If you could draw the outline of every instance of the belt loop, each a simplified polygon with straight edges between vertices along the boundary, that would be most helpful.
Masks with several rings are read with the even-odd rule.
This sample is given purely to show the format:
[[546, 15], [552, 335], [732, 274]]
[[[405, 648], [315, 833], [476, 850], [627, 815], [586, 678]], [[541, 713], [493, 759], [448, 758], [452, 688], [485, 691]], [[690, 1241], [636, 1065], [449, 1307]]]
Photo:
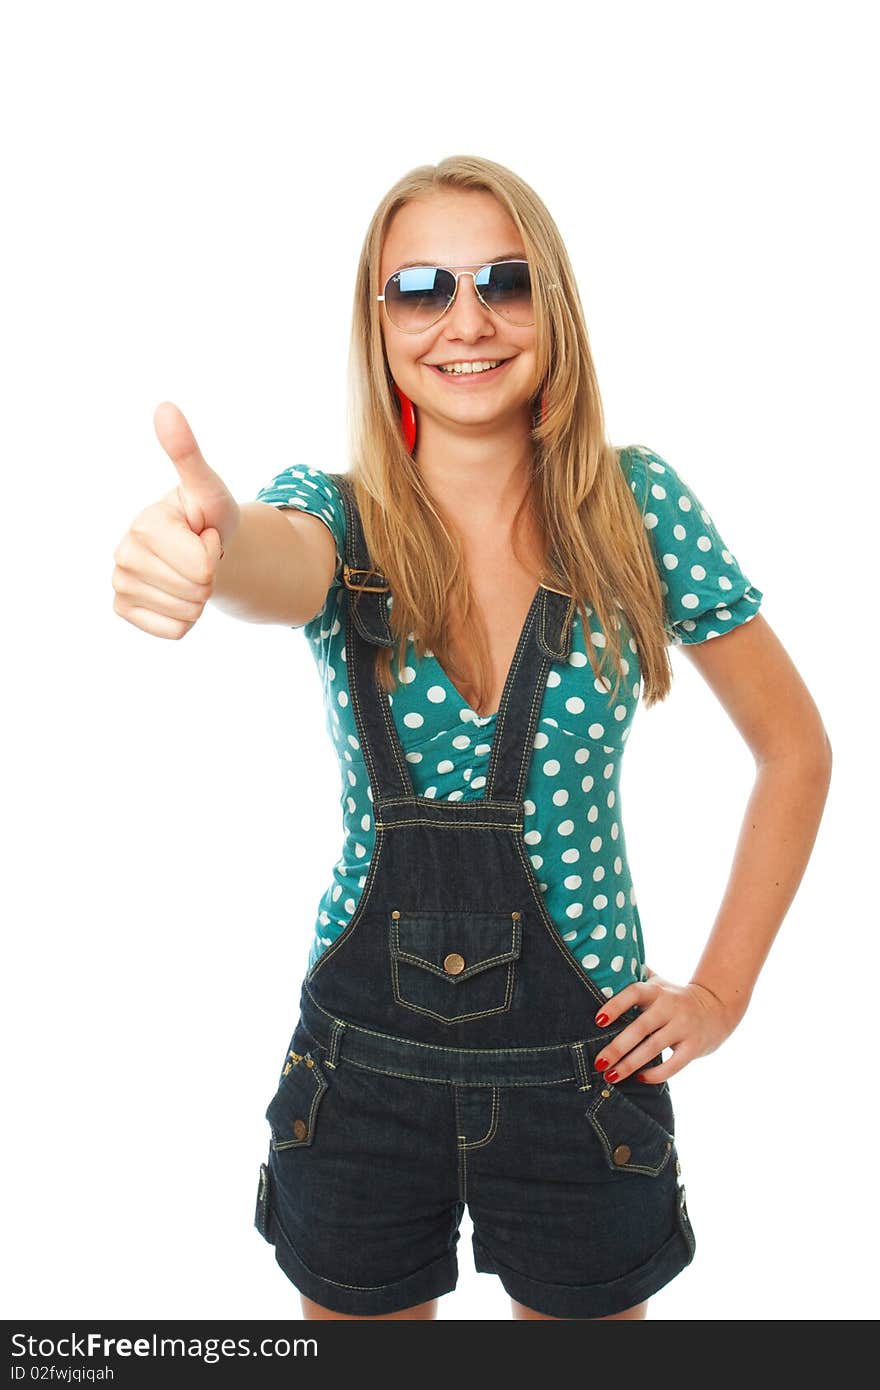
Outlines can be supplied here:
[[579, 1041], [569, 1045], [571, 1053], [575, 1063], [576, 1075], [580, 1083], [578, 1087], [579, 1091], [589, 1091], [591, 1087], [589, 1068], [584, 1059], [584, 1041]]
[[332, 1023], [328, 1056], [326, 1060], [326, 1066], [332, 1069], [336, 1068], [342, 1038], [346, 1025], [343, 1021], [333, 1019]]

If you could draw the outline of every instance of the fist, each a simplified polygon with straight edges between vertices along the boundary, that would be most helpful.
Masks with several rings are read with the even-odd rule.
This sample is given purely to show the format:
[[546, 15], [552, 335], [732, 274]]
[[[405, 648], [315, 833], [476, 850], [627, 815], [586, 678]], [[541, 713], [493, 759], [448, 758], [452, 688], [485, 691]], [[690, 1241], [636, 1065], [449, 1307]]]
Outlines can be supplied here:
[[153, 636], [177, 640], [186, 634], [201, 615], [214, 586], [217, 568], [240, 523], [240, 508], [220, 477], [209, 467], [183, 414], [170, 402], [161, 403], [154, 414], [154, 427], [160, 443], [175, 467], [179, 481], [171, 491], [137, 515], [114, 551], [114, 612]]

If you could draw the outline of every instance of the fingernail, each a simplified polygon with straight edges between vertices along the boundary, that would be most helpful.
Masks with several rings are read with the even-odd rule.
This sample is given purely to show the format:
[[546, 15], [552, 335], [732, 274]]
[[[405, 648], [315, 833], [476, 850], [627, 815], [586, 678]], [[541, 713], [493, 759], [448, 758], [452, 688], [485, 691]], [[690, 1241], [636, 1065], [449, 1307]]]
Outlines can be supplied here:
[[609, 1064], [607, 1060], [601, 1057], [597, 1058], [594, 1064], [596, 1069], [600, 1071], [604, 1071]]
[[605, 1079], [613, 1083], [617, 1081], [618, 1077], [618, 1073], [616, 1070], [612, 1070], [605, 1073]]
[[646, 1078], [643, 1073], [640, 1072], [635, 1075], [637, 1080], [645, 1082]]
[[605, 1013], [601, 1013], [596, 1016], [595, 1021], [598, 1025], [603, 1026], [608, 1023], [608, 1017]]

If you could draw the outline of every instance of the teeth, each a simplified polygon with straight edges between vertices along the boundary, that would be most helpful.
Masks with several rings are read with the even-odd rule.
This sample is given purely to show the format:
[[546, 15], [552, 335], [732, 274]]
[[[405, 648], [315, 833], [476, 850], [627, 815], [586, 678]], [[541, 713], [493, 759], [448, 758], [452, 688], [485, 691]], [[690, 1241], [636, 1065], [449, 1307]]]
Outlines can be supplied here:
[[475, 363], [468, 363], [454, 364], [447, 366], [441, 366], [440, 370], [450, 374], [470, 374], [490, 369], [500, 364], [500, 361], [490, 361]]

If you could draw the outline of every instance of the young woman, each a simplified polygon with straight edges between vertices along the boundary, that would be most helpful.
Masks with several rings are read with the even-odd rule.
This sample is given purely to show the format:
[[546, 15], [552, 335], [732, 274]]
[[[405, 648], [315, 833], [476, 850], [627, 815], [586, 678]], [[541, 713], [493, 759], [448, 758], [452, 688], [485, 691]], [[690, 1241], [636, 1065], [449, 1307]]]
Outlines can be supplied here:
[[[413, 170], [386, 194], [369, 225], [357, 273], [352, 342], [352, 461], [344, 476], [301, 465], [285, 470], [241, 508], [203, 458], [183, 416], [167, 402], [156, 411], [156, 432], [177, 468], [181, 484], [138, 517], [116, 551], [115, 611], [153, 636], [181, 638], [211, 599], [239, 617], [303, 627], [323, 680], [329, 728], [340, 760], [345, 844], [319, 908], [296, 1024], [267, 1114], [272, 1144], [260, 1176], [255, 1222], [301, 1295], [306, 1318], [431, 1318], [458, 1276], [455, 1249], [465, 1203], [473, 1220], [476, 1269], [499, 1275], [518, 1318], [645, 1318], [648, 1298], [691, 1262], [696, 1247], [676, 1147], [669, 1079], [735, 1030], [809, 857], [829, 785], [831, 748], [812, 698], [759, 610], [760, 598], [695, 493], [670, 463], [648, 448], [609, 445], [578, 291], [559, 231], [538, 196], [511, 171], [486, 159], [461, 157]], [[619, 812], [620, 765], [639, 697], [649, 706], [670, 692], [669, 644], [684, 647], [754, 753], [757, 772], [723, 906], [689, 982], [679, 985], [649, 970]]]

